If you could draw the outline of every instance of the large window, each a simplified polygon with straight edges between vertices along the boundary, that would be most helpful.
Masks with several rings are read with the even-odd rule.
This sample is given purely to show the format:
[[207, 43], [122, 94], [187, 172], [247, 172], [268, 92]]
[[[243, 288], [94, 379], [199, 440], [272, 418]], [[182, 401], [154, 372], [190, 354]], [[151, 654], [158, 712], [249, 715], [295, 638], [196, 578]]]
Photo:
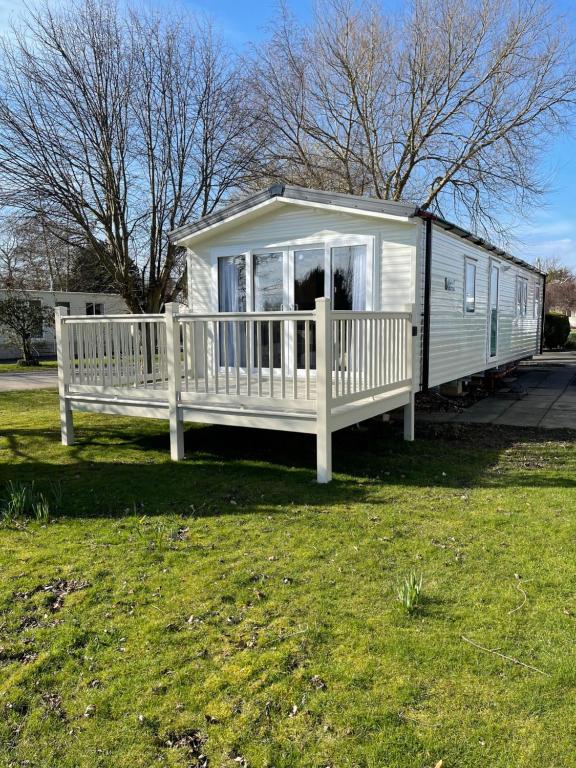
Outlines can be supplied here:
[[465, 313], [474, 313], [476, 306], [476, 263], [470, 259], [465, 259], [465, 279], [464, 284], [465, 288], [464, 293], [464, 307]]
[[364, 311], [366, 307], [366, 245], [361, 245], [336, 247], [331, 248], [333, 292], [333, 309], [338, 310], [345, 310]]
[[518, 276], [516, 286], [516, 315], [520, 317], [524, 317], [527, 315], [528, 303], [528, 282], [527, 278]]

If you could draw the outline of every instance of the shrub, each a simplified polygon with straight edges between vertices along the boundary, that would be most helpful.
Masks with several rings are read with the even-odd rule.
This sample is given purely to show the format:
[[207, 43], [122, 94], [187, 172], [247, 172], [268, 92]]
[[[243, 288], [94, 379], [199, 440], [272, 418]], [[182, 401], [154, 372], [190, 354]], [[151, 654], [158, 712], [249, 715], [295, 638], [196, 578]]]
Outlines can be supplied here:
[[569, 337], [571, 329], [568, 316], [562, 314], [549, 312], [545, 314], [544, 333], [544, 344], [547, 349], [555, 349], [564, 348]]
[[398, 591], [398, 598], [407, 612], [411, 614], [415, 612], [419, 606], [421, 595], [423, 578], [421, 574], [418, 578], [415, 572], [411, 572], [404, 580]]

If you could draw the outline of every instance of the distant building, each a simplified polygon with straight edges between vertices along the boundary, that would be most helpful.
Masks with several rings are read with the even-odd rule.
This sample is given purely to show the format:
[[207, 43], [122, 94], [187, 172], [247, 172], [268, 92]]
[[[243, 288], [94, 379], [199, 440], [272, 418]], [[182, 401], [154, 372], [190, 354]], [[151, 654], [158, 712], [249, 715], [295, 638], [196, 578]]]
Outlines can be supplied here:
[[[15, 294], [32, 302], [38, 302], [43, 306], [53, 308], [60, 306], [65, 307], [70, 315], [89, 315], [122, 314], [127, 313], [128, 309], [122, 297], [118, 294], [58, 291], [26, 290], [10, 291], [0, 289], [0, 301], [10, 294]], [[33, 339], [34, 351], [41, 357], [54, 357], [56, 353], [54, 330], [53, 325], [42, 328], [42, 334]], [[0, 330], [0, 360], [9, 360], [21, 357], [21, 351], [8, 340]]]

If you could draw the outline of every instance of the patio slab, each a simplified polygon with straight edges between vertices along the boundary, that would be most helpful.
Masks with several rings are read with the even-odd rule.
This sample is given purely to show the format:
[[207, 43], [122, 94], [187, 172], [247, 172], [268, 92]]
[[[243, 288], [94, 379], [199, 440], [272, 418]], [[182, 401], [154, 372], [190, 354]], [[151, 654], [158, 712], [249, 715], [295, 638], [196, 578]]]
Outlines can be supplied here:
[[544, 353], [521, 365], [518, 370], [518, 383], [527, 393], [523, 398], [516, 400], [496, 395], [479, 401], [461, 413], [417, 413], [418, 419], [423, 421], [490, 424], [523, 427], [535, 427], [545, 429], [576, 429], [576, 352]]

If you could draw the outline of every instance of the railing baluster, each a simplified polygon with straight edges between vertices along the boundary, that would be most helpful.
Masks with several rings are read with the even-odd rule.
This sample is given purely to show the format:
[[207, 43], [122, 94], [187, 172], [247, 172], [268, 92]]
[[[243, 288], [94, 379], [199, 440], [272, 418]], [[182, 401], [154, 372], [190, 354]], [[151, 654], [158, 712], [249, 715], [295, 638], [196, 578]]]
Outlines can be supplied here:
[[273, 348], [273, 324], [271, 320], [268, 323], [268, 355], [269, 377], [269, 394], [272, 399], [274, 396], [274, 371]]
[[235, 321], [234, 323], [235, 353], [234, 357], [235, 359], [236, 390], [236, 394], [240, 396], [240, 364], [241, 360], [240, 333], [240, 327], [239, 321]]
[[297, 368], [297, 352], [298, 330], [298, 320], [290, 320], [292, 327], [292, 375], [293, 379], [292, 386], [294, 400], [298, 399]]
[[229, 395], [229, 377], [228, 354], [228, 341], [229, 339], [228, 322], [224, 321], [223, 325], [224, 333], [224, 343], [223, 347], [224, 351], [224, 362], [225, 384], [225, 393]]
[[[210, 374], [208, 370], [208, 321], [203, 319], [202, 324], [202, 369], [204, 373], [204, 392], [209, 392], [209, 382]], [[228, 392], [228, 377], [226, 377], [226, 392]]]
[[258, 396], [261, 397], [262, 395], [262, 342], [261, 321], [259, 320], [255, 322], [257, 322], [257, 355], [258, 363], [257, 370], [258, 392]]
[[214, 390], [215, 394], [219, 394], [219, 364], [218, 355], [216, 352], [219, 348], [219, 325], [218, 321], [214, 320], [212, 322], [212, 336], [213, 342], [212, 342], [214, 353], [212, 356], [212, 366], [214, 385]]
[[253, 357], [252, 345], [254, 329], [252, 321], [247, 321], [245, 325], [246, 335], [246, 379], [247, 383], [246, 387], [247, 391], [247, 396], [250, 397], [252, 390], [252, 379]]
[[364, 337], [363, 340], [363, 352], [364, 358], [362, 366], [363, 374], [363, 378], [361, 385], [362, 390], [368, 389], [369, 384], [369, 361], [368, 357], [369, 343], [368, 333], [369, 334], [368, 320], [362, 320]]
[[306, 320], [305, 323], [305, 378], [306, 392], [305, 396], [307, 400], [310, 399], [310, 321]]
[[283, 319], [279, 321], [280, 323], [280, 365], [281, 387], [281, 398], [285, 400], [286, 394], [286, 386], [285, 363], [285, 346], [286, 342], [285, 325], [285, 320]]

